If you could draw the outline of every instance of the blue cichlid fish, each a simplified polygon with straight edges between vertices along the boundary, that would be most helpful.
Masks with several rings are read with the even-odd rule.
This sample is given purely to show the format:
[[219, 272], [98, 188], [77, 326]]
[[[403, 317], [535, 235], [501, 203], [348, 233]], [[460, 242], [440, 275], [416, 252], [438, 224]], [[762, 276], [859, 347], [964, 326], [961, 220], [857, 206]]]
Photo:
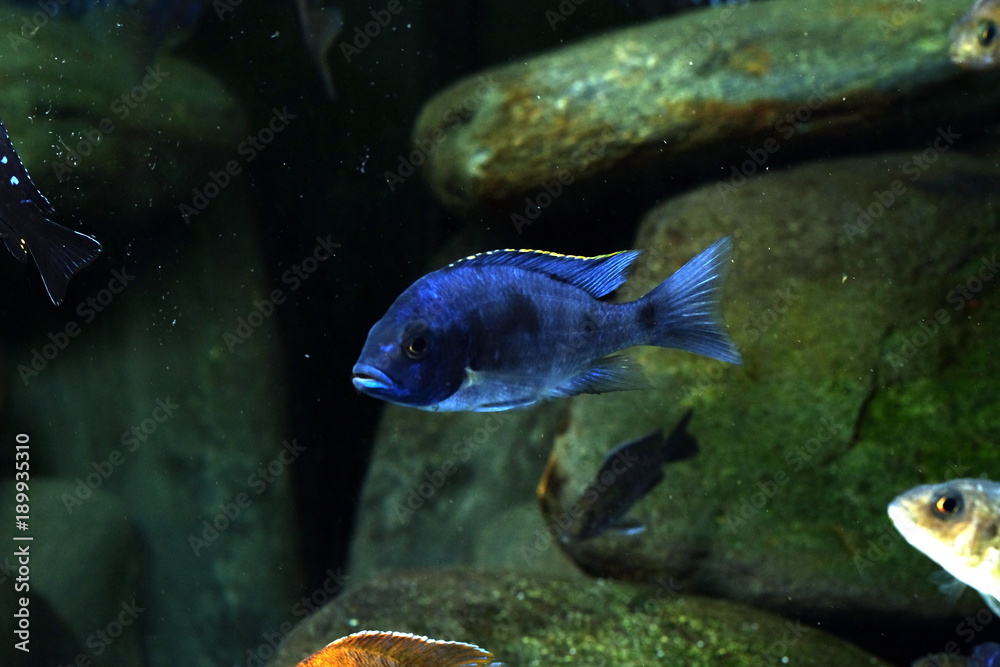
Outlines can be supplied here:
[[29, 251], [35, 262], [51, 301], [58, 306], [64, 298], [70, 279], [80, 270], [98, 256], [102, 246], [92, 237], [66, 228], [52, 221], [54, 214], [52, 206], [33, 183], [18, 156], [4, 126], [0, 122], [0, 236], [9, 252], [22, 263], [26, 262]]
[[529, 250], [498, 250], [468, 257], [427, 275], [406, 289], [372, 328], [353, 372], [353, 383], [360, 392], [394, 403], [434, 411], [496, 411], [529, 406], [545, 398], [649, 388], [638, 365], [626, 355], [608, 356], [631, 346], [646, 345], [676, 348], [733, 363], [742, 359], [718, 318], [718, 290], [732, 244], [728, 236], [716, 242], [643, 297], [625, 304], [601, 300], [626, 281], [626, 272], [641, 251], [626, 251], [593, 257], [579, 257]]

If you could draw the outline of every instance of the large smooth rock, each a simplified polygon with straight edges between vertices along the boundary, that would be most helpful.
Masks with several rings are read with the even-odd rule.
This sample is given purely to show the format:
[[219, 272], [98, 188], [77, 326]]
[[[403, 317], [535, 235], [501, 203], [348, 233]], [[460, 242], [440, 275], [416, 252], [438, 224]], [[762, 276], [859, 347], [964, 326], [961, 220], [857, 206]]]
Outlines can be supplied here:
[[507, 665], [529, 667], [571, 662], [582, 667], [670, 664], [692, 666], [785, 664], [802, 665], [885, 665], [881, 661], [815, 628], [735, 604], [683, 595], [667, 581], [658, 586], [633, 586], [602, 581], [550, 578], [503, 572], [482, 572], [457, 570], [399, 574], [352, 589], [298, 625], [271, 662], [269, 667], [293, 667], [298, 661], [337, 638], [364, 629], [394, 630], [478, 644]]
[[[593, 476], [608, 449], [655, 428], [670, 429], [688, 408], [695, 412], [690, 428], [702, 447], [697, 459], [667, 467], [666, 481], [632, 509], [649, 530], [638, 536], [609, 535], [565, 546], [573, 562], [590, 573], [650, 581], [671, 576], [696, 591], [799, 614], [851, 616], [860, 613], [933, 617], [947, 612], [927, 577], [932, 565], [899, 537], [884, 514], [887, 503], [900, 491], [927, 481], [987, 473], [1000, 465], [1000, 452], [982, 445], [1000, 432], [1000, 411], [992, 388], [1000, 363], [990, 351], [1000, 320], [992, 301], [997, 277], [998, 213], [991, 202], [1000, 178], [993, 160], [954, 153], [961, 136], [945, 149], [818, 162], [750, 179], [745, 185], [711, 184], [661, 205], [642, 223], [636, 246], [648, 250], [617, 298], [635, 299], [716, 239], [729, 233], [735, 239], [735, 253], [723, 297], [724, 316], [746, 363], [736, 367], [679, 351], [640, 348], [635, 351], [657, 389], [554, 401], [527, 412], [452, 416], [395, 408], [386, 410], [362, 506], [351, 566], [359, 572], [436, 563], [553, 571], [559, 567], [551, 537]], [[491, 419], [507, 420], [443, 485], [402, 521], [392, 511], [455, 456], [455, 447]], [[553, 446], [551, 478], [542, 499], [547, 525], [521, 512], [542, 465], [539, 454]], [[974, 609], [978, 599], [969, 595], [959, 609]]]
[[[149, 604], [144, 574], [148, 563], [147, 552], [126, 507], [115, 496], [97, 488], [69, 512], [64, 501], [74, 495], [74, 482], [34, 476], [28, 482], [27, 498], [30, 511], [27, 531], [14, 530], [13, 516], [0, 528], [0, 539], [9, 547], [0, 559], [0, 584], [11, 591], [0, 597], [13, 602], [24, 596], [28, 600], [30, 641], [28, 656], [38, 664], [82, 664], [82, 660], [94, 666], [146, 665], [142, 633]], [[13, 512], [15, 505], [14, 483], [3, 483], [0, 501]], [[29, 454], [37, 454], [42, 442], [29, 443]], [[99, 587], [81, 584], [94, 581], [103, 582]], [[14, 541], [14, 537], [30, 536], [32, 540]], [[27, 558], [17, 554], [21, 548], [27, 548]], [[13, 643], [11, 629], [4, 644]], [[14, 617], [4, 613], [5, 626]], [[15, 582], [28, 587], [16, 591]], [[28, 664], [14, 661], [3, 664]], [[47, 657], [59, 659], [45, 662]]]
[[757, 154], [754, 171], [783, 159], [792, 151], [821, 144], [833, 148], [876, 132], [883, 134], [937, 122], [944, 111], [952, 119], [975, 117], [1000, 103], [996, 75], [964, 77], [948, 59], [949, 25], [968, 8], [966, 0], [900, 4], [850, 0], [832, 3], [821, 0], [775, 0], [694, 12], [633, 28], [618, 30], [532, 58], [473, 75], [444, 90], [426, 104], [414, 128], [414, 150], [388, 179], [390, 183], [418, 164], [438, 197], [452, 210], [469, 215], [491, 210], [519, 213], [518, 229], [561, 196], [560, 205], [586, 192], [614, 189], [643, 173], [655, 175], [656, 187], [696, 169], [726, 174]]
[[[73, 482], [70, 499], [60, 511], [68, 514], [94, 490], [115, 493], [128, 508], [129, 518], [149, 543], [149, 562], [143, 573], [149, 592], [144, 649], [152, 665], [228, 665], [286, 619], [299, 586], [291, 479], [298, 458], [284, 420], [285, 401], [277, 343], [275, 285], [265, 281], [259, 242], [244, 230], [256, 224], [244, 180], [238, 179], [194, 222], [183, 230], [183, 252], [172, 252], [142, 263], [91, 267], [92, 272], [106, 271], [106, 286], [84, 296], [75, 308], [72, 301], [46, 321], [40, 308], [20, 322], [20, 336], [4, 346], [15, 389], [8, 400], [18, 428], [31, 435], [38, 468]], [[85, 538], [89, 525], [73, 521], [61, 539], [68, 545]], [[47, 350], [39, 371], [31, 360], [42, 349]], [[108, 585], [94, 573], [90, 589]], [[76, 324], [75, 337], [65, 335], [67, 325]], [[54, 344], [63, 335], [63, 349]]]

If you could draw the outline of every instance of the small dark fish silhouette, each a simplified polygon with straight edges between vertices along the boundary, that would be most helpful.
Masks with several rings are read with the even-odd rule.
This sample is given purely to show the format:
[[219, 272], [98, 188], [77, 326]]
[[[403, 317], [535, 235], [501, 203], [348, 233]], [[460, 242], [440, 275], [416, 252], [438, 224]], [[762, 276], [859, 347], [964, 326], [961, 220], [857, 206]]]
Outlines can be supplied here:
[[336, 640], [300, 663], [295, 667], [502, 667], [502, 663], [494, 662], [490, 653], [474, 645], [461, 642], [435, 640], [426, 637], [397, 632], [363, 631]]
[[33, 183], [17, 154], [5, 128], [0, 121], [0, 236], [7, 248], [20, 262], [25, 263], [30, 250], [50, 298], [58, 306], [64, 298], [70, 279], [81, 269], [95, 259], [101, 249], [100, 244], [92, 237], [53, 223], [54, 209]]
[[565, 538], [582, 540], [597, 537], [612, 528], [632, 535], [645, 529], [641, 524], [622, 520], [635, 503], [646, 495], [663, 480], [662, 467], [669, 463], [690, 459], [699, 453], [698, 441], [685, 429], [693, 414], [689, 409], [666, 438], [658, 431], [623, 444], [610, 451], [605, 458], [593, 481], [583, 492], [576, 504], [583, 509], [579, 519], [567, 530]]

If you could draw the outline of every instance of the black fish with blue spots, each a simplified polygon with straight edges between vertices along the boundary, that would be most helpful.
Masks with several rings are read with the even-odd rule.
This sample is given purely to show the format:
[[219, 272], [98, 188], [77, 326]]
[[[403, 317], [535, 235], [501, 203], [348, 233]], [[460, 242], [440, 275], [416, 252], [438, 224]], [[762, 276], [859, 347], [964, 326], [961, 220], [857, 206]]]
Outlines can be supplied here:
[[631, 346], [646, 345], [675, 348], [733, 363], [742, 362], [718, 315], [718, 290], [732, 247], [728, 236], [716, 242], [643, 297], [629, 303], [615, 303], [602, 299], [625, 282], [627, 270], [641, 252], [627, 251], [593, 257], [579, 257], [529, 250], [499, 250], [468, 257], [427, 275], [406, 289], [372, 328], [353, 372], [353, 383], [358, 390], [379, 399], [427, 410], [456, 411], [497, 411], [528, 406], [547, 398], [650, 387], [638, 366], [629, 356], [613, 354]]
[[64, 298], [70, 280], [77, 272], [96, 258], [102, 247], [93, 237], [66, 228], [53, 222], [54, 209], [33, 183], [17, 155], [5, 127], [0, 122], [0, 237], [9, 251], [22, 263], [26, 262], [29, 251], [35, 261], [50, 299], [57, 306]]

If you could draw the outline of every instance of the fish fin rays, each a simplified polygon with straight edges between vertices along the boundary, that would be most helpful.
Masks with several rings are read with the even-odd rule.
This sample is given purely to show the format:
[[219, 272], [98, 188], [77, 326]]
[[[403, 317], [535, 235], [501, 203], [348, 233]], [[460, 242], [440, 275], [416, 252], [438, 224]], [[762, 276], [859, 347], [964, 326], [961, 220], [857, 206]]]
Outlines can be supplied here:
[[542, 274], [554, 279], [580, 288], [595, 298], [603, 297], [616, 289], [626, 281], [628, 269], [642, 251], [625, 251], [592, 257], [572, 256], [543, 251], [506, 249], [480, 253], [454, 262], [447, 268], [498, 266], [508, 266]]
[[606, 532], [627, 537], [636, 536], [646, 532], [646, 526], [640, 522], [628, 519], [622, 519], [610, 526]]
[[719, 290], [725, 274], [725, 266], [731, 254], [732, 240], [725, 236], [695, 257], [646, 295], [634, 303], [638, 312], [643, 312], [655, 321], [652, 337], [646, 344], [683, 350], [719, 360], [737, 364], [742, 363], [741, 355], [727, 332], [719, 314]]
[[581, 394], [597, 394], [617, 391], [647, 389], [652, 387], [646, 379], [638, 362], [626, 355], [615, 355], [598, 360], [586, 370], [566, 380], [548, 391], [550, 397], [566, 397]]
[[[70, 280], [77, 272], [96, 258], [101, 250], [101, 244], [94, 238], [59, 225], [43, 217], [38, 225], [24, 226], [32, 232], [24, 234], [23, 242], [31, 254], [40, 273], [48, 295], [55, 305], [59, 305], [64, 298]], [[10, 241], [6, 239], [8, 249], [10, 249]]]
[[363, 631], [338, 639], [300, 663], [297, 667], [331, 667], [348, 664], [404, 664], [416, 667], [486, 667], [503, 664], [494, 662], [492, 654], [474, 645], [461, 642], [435, 640], [422, 636], [396, 632]]
[[1000, 601], [994, 596], [984, 593], [979, 593], [987, 605], [995, 616], [1000, 617]]

